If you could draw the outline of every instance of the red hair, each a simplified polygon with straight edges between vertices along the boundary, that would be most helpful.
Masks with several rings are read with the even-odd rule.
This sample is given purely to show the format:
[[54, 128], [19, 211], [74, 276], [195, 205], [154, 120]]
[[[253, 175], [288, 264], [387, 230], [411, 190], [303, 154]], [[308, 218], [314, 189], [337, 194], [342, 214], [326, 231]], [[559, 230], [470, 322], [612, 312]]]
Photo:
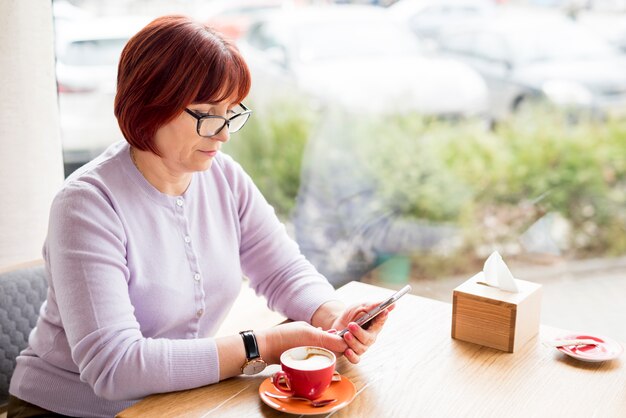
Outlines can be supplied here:
[[210, 28], [183, 16], [164, 16], [154, 20], [130, 39], [123, 50], [119, 61], [114, 112], [124, 137], [133, 146], [141, 150], [149, 150], [160, 156], [153, 140], [157, 130], [172, 120], [191, 103], [217, 103], [233, 97], [236, 103], [243, 101], [250, 89], [251, 81], [249, 69], [235, 45]]

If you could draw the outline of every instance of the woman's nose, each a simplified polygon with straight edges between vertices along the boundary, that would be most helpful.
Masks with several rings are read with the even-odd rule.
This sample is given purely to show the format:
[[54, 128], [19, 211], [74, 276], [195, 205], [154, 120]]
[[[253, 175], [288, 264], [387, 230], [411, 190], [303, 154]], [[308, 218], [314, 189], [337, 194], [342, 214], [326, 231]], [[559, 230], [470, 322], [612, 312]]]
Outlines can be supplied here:
[[226, 124], [218, 133], [211, 137], [212, 139], [217, 140], [221, 142], [227, 142], [230, 138], [230, 134], [228, 130], [228, 126]]

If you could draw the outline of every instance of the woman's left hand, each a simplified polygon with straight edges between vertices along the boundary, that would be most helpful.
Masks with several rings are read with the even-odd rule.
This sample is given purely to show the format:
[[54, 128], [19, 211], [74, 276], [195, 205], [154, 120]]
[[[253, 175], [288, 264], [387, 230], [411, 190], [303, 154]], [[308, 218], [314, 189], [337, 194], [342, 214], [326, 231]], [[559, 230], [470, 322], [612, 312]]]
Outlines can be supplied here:
[[346, 357], [351, 363], [355, 364], [359, 362], [360, 358], [376, 340], [378, 335], [387, 319], [389, 312], [395, 308], [393, 304], [378, 315], [367, 324], [365, 329], [353, 322], [370, 310], [376, 307], [379, 303], [361, 304], [354, 305], [344, 310], [333, 323], [329, 332], [338, 332], [348, 327], [348, 332], [345, 333], [343, 337], [349, 347], [343, 352]]

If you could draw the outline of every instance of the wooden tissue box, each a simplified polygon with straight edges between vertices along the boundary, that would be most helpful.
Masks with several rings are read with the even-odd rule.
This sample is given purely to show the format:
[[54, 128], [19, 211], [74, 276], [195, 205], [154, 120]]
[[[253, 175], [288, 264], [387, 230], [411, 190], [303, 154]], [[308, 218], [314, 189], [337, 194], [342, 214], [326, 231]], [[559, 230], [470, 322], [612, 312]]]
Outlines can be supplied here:
[[541, 285], [523, 280], [514, 279], [520, 292], [515, 293], [501, 290], [496, 287], [481, 283], [485, 275], [481, 272], [457, 287], [453, 293], [452, 338], [474, 343], [512, 353], [538, 333], [539, 329], [541, 305]]

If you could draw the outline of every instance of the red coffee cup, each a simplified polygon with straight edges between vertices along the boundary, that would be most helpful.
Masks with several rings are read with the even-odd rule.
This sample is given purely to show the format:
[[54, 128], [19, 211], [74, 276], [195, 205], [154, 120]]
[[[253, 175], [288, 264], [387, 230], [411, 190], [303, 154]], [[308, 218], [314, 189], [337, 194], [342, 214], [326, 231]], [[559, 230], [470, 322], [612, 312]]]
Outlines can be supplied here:
[[276, 389], [286, 394], [293, 396], [305, 397], [311, 400], [319, 398], [330, 385], [335, 368], [336, 360], [335, 354], [324, 348], [312, 346], [304, 346], [302, 347], [296, 347], [286, 351], [281, 354], [280, 361], [282, 370], [275, 373], [271, 379], [272, 383]]

